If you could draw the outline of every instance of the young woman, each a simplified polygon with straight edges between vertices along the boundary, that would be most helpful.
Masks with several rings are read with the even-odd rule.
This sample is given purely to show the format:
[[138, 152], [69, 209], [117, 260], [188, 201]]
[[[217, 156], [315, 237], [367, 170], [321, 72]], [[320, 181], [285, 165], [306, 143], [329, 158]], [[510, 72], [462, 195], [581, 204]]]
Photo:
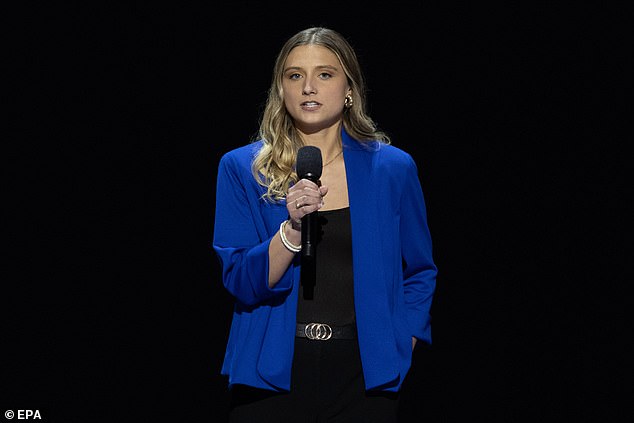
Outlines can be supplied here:
[[[228, 376], [232, 400], [231, 421], [257, 422], [314, 421], [396, 422], [399, 391], [410, 367], [413, 349], [417, 342], [431, 343], [430, 310], [437, 274], [426, 217], [426, 208], [416, 165], [409, 154], [394, 146], [366, 113], [364, 80], [355, 52], [343, 36], [330, 29], [315, 26], [295, 34], [284, 44], [275, 61], [272, 83], [257, 139], [224, 155], [219, 163], [213, 246], [221, 262], [223, 284], [236, 300], [222, 373]], [[314, 212], [318, 219], [318, 238], [312, 295], [306, 296], [301, 274], [301, 223], [304, 216]], [[323, 165], [319, 183], [297, 177], [295, 169], [297, 154], [302, 146], [319, 147]]]

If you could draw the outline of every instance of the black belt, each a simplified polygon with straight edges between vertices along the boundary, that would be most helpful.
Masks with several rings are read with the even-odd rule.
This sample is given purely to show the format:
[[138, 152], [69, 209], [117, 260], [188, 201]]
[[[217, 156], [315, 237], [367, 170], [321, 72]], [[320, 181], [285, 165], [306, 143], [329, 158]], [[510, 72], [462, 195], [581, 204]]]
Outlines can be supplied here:
[[296, 328], [296, 337], [307, 338], [313, 340], [347, 339], [356, 339], [356, 327], [354, 324], [343, 326], [333, 326], [323, 323], [297, 323]]

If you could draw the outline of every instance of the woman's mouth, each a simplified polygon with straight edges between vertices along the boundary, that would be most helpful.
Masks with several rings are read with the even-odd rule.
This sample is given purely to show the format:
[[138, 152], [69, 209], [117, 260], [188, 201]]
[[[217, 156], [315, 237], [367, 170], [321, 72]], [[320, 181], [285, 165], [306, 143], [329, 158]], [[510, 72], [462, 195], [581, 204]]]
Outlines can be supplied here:
[[301, 103], [301, 109], [309, 111], [314, 110], [320, 107], [322, 105], [321, 104], [315, 101], [308, 101]]

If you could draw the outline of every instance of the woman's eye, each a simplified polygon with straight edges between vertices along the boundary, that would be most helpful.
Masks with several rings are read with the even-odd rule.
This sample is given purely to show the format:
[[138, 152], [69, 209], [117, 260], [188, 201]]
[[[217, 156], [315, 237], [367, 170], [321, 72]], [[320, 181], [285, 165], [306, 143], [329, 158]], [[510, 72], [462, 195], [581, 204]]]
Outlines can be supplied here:
[[328, 79], [332, 77], [332, 75], [328, 73], [321, 73], [320, 76], [321, 79]]
[[301, 75], [297, 73], [294, 73], [289, 75], [289, 79], [294, 80], [298, 79], [302, 76]]

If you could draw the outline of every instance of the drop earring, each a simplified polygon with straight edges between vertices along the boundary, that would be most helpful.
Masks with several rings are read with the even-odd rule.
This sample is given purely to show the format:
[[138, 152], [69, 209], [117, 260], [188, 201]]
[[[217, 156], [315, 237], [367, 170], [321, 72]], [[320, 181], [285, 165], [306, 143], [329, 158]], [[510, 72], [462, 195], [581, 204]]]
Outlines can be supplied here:
[[353, 103], [353, 99], [351, 95], [352, 94], [347, 94], [344, 100], [344, 107], [349, 109], [350, 108], [352, 107]]

